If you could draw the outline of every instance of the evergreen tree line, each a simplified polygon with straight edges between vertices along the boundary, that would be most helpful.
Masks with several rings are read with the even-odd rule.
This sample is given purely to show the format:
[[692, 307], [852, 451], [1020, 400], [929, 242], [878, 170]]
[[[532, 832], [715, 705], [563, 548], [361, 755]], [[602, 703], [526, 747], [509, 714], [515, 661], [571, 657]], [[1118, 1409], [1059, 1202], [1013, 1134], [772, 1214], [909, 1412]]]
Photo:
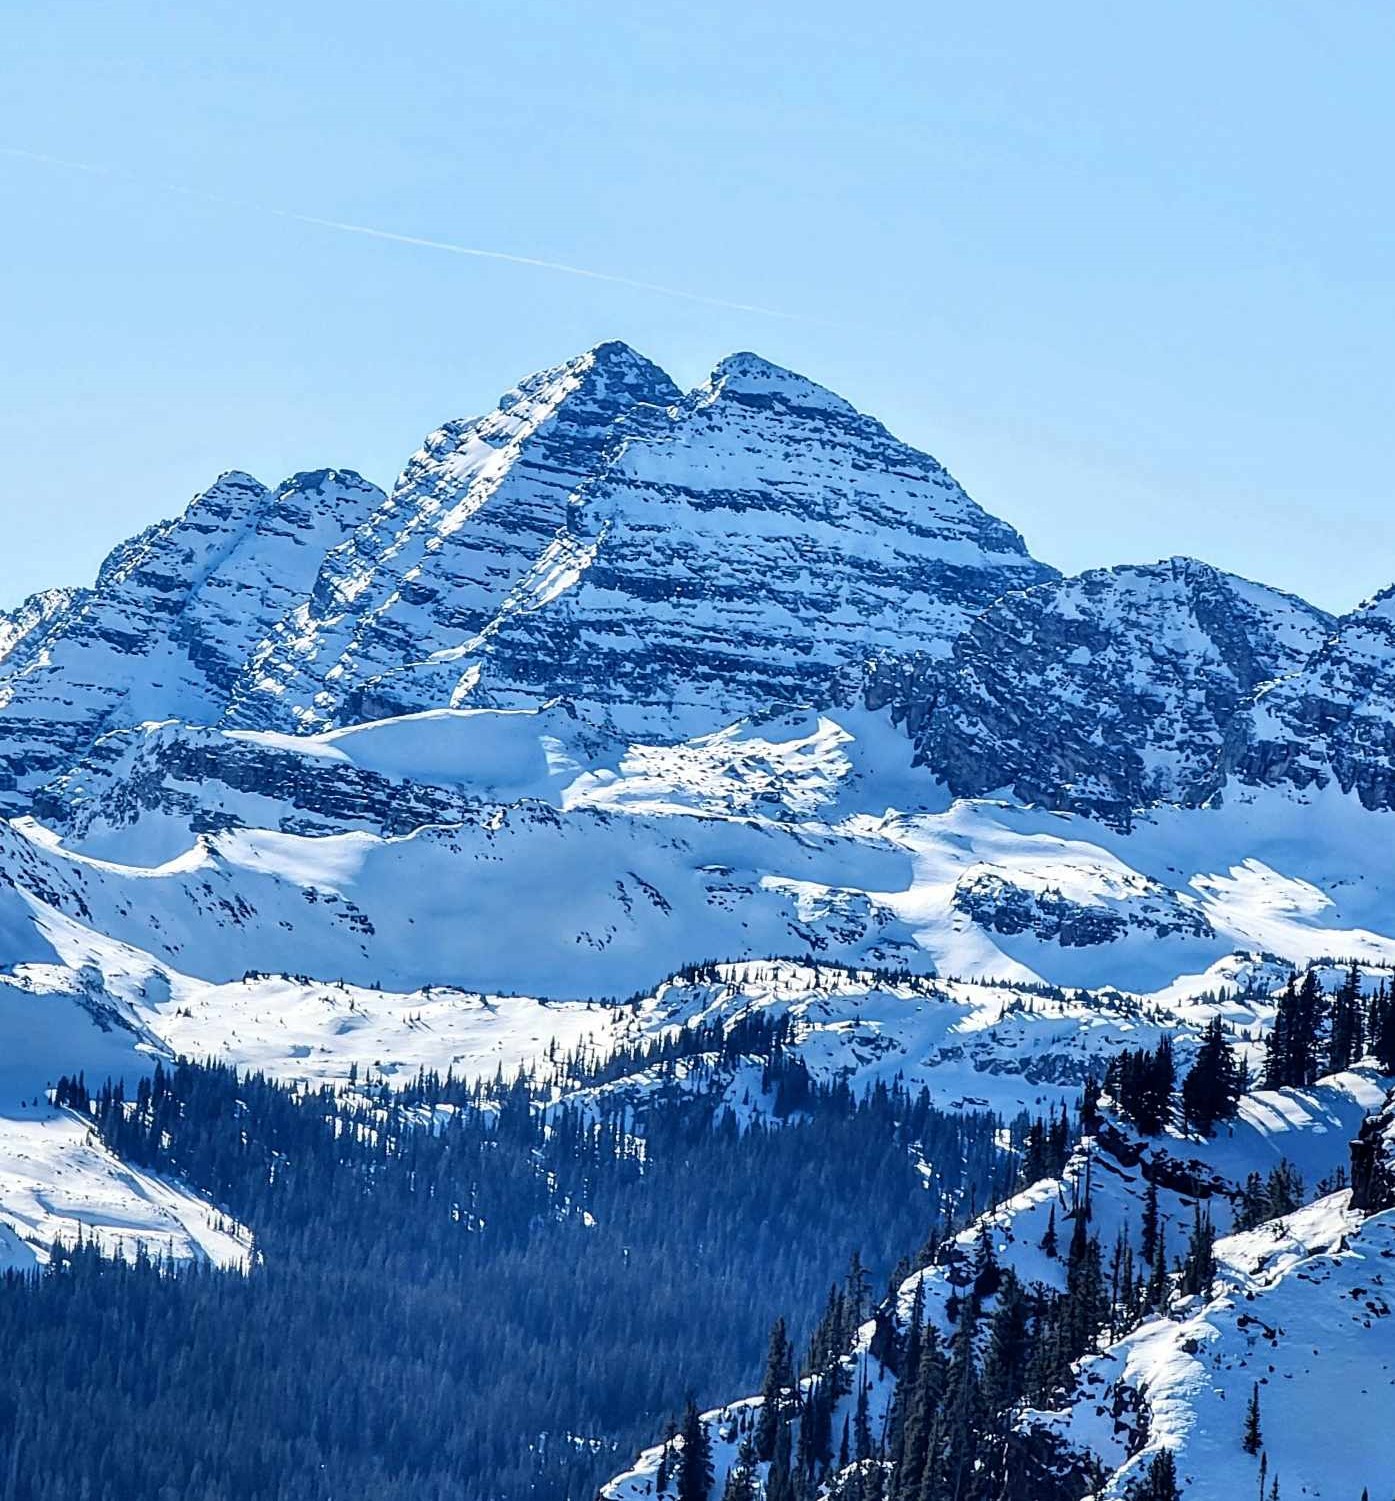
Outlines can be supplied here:
[[[1274, 1024], [1267, 1041], [1261, 1084], [1267, 1088], [1307, 1087], [1324, 1075], [1341, 1071], [1370, 1055], [1386, 1073], [1395, 1073], [1395, 1001], [1384, 981], [1367, 997], [1359, 967], [1354, 962], [1330, 996], [1324, 992], [1315, 969], [1291, 977], [1278, 1001]], [[1247, 1065], [1227, 1035], [1224, 1023], [1217, 1017], [1207, 1026], [1179, 1092], [1173, 1044], [1166, 1036], [1154, 1048], [1126, 1049], [1110, 1057], [1102, 1087], [1123, 1117], [1149, 1135], [1166, 1129], [1179, 1105], [1183, 1122], [1209, 1137], [1217, 1125], [1235, 1115], [1240, 1097], [1252, 1087]], [[1087, 1090], [1086, 1115], [1092, 1113], [1099, 1091]]]
[[[1122, 1231], [1107, 1249], [1093, 1227], [1091, 1172], [1088, 1162], [1083, 1180], [1064, 1209], [1060, 1228], [1053, 1208], [1040, 1247], [1063, 1265], [1063, 1289], [1024, 1284], [1011, 1268], [1000, 1265], [986, 1229], [968, 1251], [946, 1239], [932, 1255], [954, 1290], [944, 1308], [947, 1332], [927, 1314], [923, 1285], [917, 1284], [903, 1329], [882, 1312], [887, 1337], [874, 1344], [873, 1360], [895, 1372], [895, 1392], [884, 1423], [869, 1418], [867, 1363], [844, 1358], [864, 1306], [865, 1277], [856, 1261], [844, 1284], [830, 1292], [801, 1369], [783, 1320], [770, 1333], [760, 1407], [739, 1416], [740, 1448], [720, 1501], [758, 1501], [761, 1467], [766, 1463], [764, 1501], [809, 1501], [826, 1494], [834, 1501], [1041, 1501], [1043, 1480], [1013, 1425], [1023, 1405], [1053, 1408], [1071, 1387], [1073, 1362], [1168, 1307], [1174, 1297], [1208, 1294], [1216, 1272], [1213, 1224], [1200, 1202], [1180, 1254], [1170, 1257], [1155, 1184], [1149, 1183], [1134, 1232]], [[680, 1501], [715, 1501], [709, 1437], [690, 1407], [659, 1472], [658, 1495]], [[1149, 1463], [1130, 1493], [1130, 1501], [1173, 1501], [1179, 1494], [1171, 1456], [1159, 1455]], [[1098, 1488], [1105, 1478], [1094, 1471], [1082, 1479]]]
[[1370, 1054], [1385, 1073], [1395, 1073], [1395, 999], [1384, 981], [1366, 998], [1360, 968], [1353, 962], [1340, 985], [1329, 995], [1323, 990], [1315, 970], [1309, 969], [1300, 980], [1292, 976], [1278, 1002], [1274, 1023], [1267, 1042], [1264, 1082], [1270, 1088], [1309, 1086], [1323, 1075], [1343, 1071]]
[[[418, 1501], [584, 1501], [692, 1390], [708, 1402], [759, 1379], [762, 1330], [779, 1309], [815, 1309], [856, 1247], [861, 1278], [886, 1276], [908, 1247], [938, 1243], [951, 1223], [1016, 1187], [1020, 1155], [1006, 1148], [995, 1116], [936, 1112], [924, 1094], [884, 1085], [861, 1097], [811, 1084], [789, 1125], [744, 1124], [700, 1095], [581, 1109], [551, 1104], [552, 1090], [525, 1077], [481, 1085], [425, 1072], [399, 1094], [376, 1082], [349, 1093], [301, 1092], [215, 1064], [180, 1063], [127, 1090], [64, 1079], [56, 1095], [126, 1160], [187, 1182], [255, 1232], [253, 1267], [246, 1273], [108, 1260], [90, 1244], [55, 1249], [49, 1269], [0, 1281], [0, 1501], [325, 1501], [351, 1494]], [[866, 1302], [867, 1293], [803, 1327], [829, 1347]], [[921, 1160], [934, 1164], [933, 1191], [927, 1193]]]
[[[1172, 1040], [1165, 1035], [1154, 1048], [1125, 1049], [1109, 1058], [1102, 1087], [1120, 1114], [1147, 1135], [1157, 1135], [1169, 1126], [1179, 1105], [1182, 1119], [1188, 1127], [1210, 1137], [1217, 1124], [1235, 1116], [1241, 1096], [1251, 1087], [1247, 1067], [1228, 1038], [1220, 1018], [1214, 1018], [1203, 1032], [1190, 1068], [1177, 1090], [1177, 1071]], [[1098, 1091], [1092, 1086], [1087, 1092], [1085, 1106], [1087, 1117], [1097, 1119]]]

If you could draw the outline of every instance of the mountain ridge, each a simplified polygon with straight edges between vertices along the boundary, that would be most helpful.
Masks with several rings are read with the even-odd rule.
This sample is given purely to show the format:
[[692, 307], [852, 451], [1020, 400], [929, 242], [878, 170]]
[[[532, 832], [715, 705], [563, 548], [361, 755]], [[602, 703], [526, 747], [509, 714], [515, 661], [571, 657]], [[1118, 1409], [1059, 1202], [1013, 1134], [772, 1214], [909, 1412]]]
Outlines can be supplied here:
[[[58, 1266], [71, 1245], [248, 1268], [252, 1240], [191, 1188], [130, 1167], [112, 1147], [152, 1068], [194, 1056], [282, 1081], [290, 1103], [332, 1097], [417, 1111], [432, 1077], [500, 1110], [562, 1109], [607, 1131], [639, 1162], [653, 1111], [773, 1132], [797, 1117], [802, 1090], [994, 1117], [982, 1135], [1024, 1155], [1022, 1190], [954, 1234], [843, 1342], [838, 1415], [891, 1420], [897, 1346], [917, 1305], [948, 1341], [984, 1253], [1049, 1309], [1077, 1275], [1050, 1245], [1085, 1224], [1126, 1235], [1159, 1184], [1166, 1230], [1179, 1245], [1203, 1203], [1220, 1233], [1213, 1286], [1171, 1299], [1165, 1264], [1148, 1305], [1116, 1295], [1105, 1327], [1076, 1328], [1048, 1410], [1019, 1410], [1001, 1439], [1029, 1469], [1032, 1499], [1120, 1498], [1154, 1459], [1175, 1457], [1198, 1499], [1213, 1452], [1225, 1485], [1251, 1482], [1220, 1407], [1263, 1351], [1242, 1303], [1276, 1307], [1306, 1331], [1351, 1301], [1387, 1252], [1395, 1155], [1376, 1027], [1395, 975], [1395, 882], [1386, 853], [1395, 809], [1395, 589], [1340, 617], [1192, 558], [1058, 574], [926, 455], [831, 391], [747, 352], [730, 356], [690, 393], [629, 347], [613, 341], [520, 381], [488, 412], [434, 428], [387, 493], [348, 469], [306, 470], [271, 488], [237, 469], [111, 552], [91, 589], [44, 592], [0, 618], [0, 1142], [0, 1267]], [[1147, 1139], [1099, 1084], [1160, 1053], [1189, 1069], [1217, 1034], [1251, 1072], [1234, 1116], [1210, 1138], [1169, 1109]], [[1340, 997], [1357, 1035], [1326, 1076], [1255, 1082], [1301, 973], [1327, 1049]], [[861, 1460], [806, 1459], [809, 1501], [887, 1501]], [[1324, 1190], [1254, 1223], [1251, 1183], [1288, 1155]], [[1345, 1319], [1332, 1347], [1370, 1376], [1372, 1422], [1389, 1414], [1369, 1327]], [[707, 1416], [724, 1477], [758, 1399], [741, 1399]], [[648, 1451], [605, 1494], [650, 1499], [673, 1444]], [[1025, 1166], [1031, 1116], [1061, 1132], [1063, 1159]], [[1318, 1390], [1305, 1350], [1275, 1341], [1294, 1392]], [[1284, 1476], [1335, 1484], [1336, 1468], [1305, 1470], [1289, 1444]], [[87, 1081], [114, 1080], [99, 1108], [110, 1135], [95, 1135]], [[1066, 1119], [1077, 1103], [1082, 1145], [1065, 1156]]]

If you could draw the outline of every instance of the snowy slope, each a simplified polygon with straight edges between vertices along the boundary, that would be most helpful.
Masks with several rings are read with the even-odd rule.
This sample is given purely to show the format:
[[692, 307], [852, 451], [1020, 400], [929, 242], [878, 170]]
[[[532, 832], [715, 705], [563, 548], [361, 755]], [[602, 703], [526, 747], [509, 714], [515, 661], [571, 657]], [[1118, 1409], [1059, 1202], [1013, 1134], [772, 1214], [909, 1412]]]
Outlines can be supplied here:
[[435, 712], [312, 737], [162, 727], [108, 737], [40, 802], [47, 824], [21, 821], [0, 834], [0, 866], [21, 886], [92, 926], [213, 980], [286, 969], [410, 990], [431, 983], [563, 997], [626, 995], [699, 958], [804, 954], [963, 976], [988, 976], [1148, 992], [1204, 974], [1234, 951], [1273, 953], [1296, 963], [1329, 956], [1395, 958], [1384, 815], [1331, 788], [1304, 801], [1264, 788], [1207, 809], [1157, 809], [1126, 832], [1106, 822], [979, 801], [950, 803], [883, 717], [861, 711], [765, 718], [680, 744], [594, 748], [564, 711]]
[[[1105, 1457], [1113, 1474], [1102, 1496], [1120, 1498], [1158, 1450], [1172, 1451], [1185, 1495], [1195, 1501], [1226, 1501], [1258, 1492], [1261, 1457], [1243, 1452], [1244, 1415], [1255, 1383], [1260, 1390], [1263, 1466], [1285, 1495], [1337, 1498], [1384, 1494], [1392, 1479], [1389, 1437], [1395, 1412], [1395, 1214], [1388, 1212], [1365, 1218], [1349, 1209], [1345, 1190], [1329, 1196], [1289, 1216], [1217, 1243], [1220, 1274], [1215, 1297], [1176, 1308], [1171, 1317], [1153, 1319], [1082, 1367], [1081, 1398], [1064, 1416], [1037, 1419], [1076, 1447], [1086, 1446]], [[1120, 1386], [1137, 1391], [1149, 1414], [1148, 1442], [1130, 1455], [1119, 1446], [1109, 1409]]]
[[[149, 1071], [155, 1053], [139, 1025], [102, 993], [95, 973], [66, 973], [57, 988], [40, 978], [0, 981], [0, 1269], [43, 1264], [55, 1240], [71, 1244], [81, 1235], [114, 1254], [133, 1255], [139, 1245], [151, 1256], [208, 1260], [231, 1266], [245, 1263], [251, 1245], [245, 1232], [180, 1186], [118, 1161], [81, 1119], [48, 1103], [46, 1092], [61, 1072], [86, 1070], [89, 1079], [126, 1078], [133, 1083]], [[51, 980], [52, 967], [40, 966]]]

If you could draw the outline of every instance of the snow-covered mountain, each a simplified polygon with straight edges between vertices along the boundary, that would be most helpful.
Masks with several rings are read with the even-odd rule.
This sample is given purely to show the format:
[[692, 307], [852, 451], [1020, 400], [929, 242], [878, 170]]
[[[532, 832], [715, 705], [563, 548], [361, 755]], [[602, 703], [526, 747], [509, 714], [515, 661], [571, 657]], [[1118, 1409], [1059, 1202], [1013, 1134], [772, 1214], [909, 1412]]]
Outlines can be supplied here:
[[340, 542], [366, 517], [382, 493], [354, 473], [324, 470], [295, 476], [271, 492], [247, 474], [229, 472], [194, 500], [177, 520], [157, 524], [114, 550], [101, 568], [94, 588], [53, 601], [37, 640], [32, 631], [0, 665], [9, 670], [0, 684], [0, 795], [11, 812], [25, 807], [32, 792], [73, 764], [105, 728], [167, 718], [213, 723], [227, 710], [235, 681], [252, 648], [313, 585], [326, 552]]
[[318, 727], [444, 706], [530, 707], [562, 695], [595, 721], [628, 733], [669, 738], [717, 728], [755, 707], [826, 702], [872, 652], [893, 649], [942, 651], [975, 609], [1009, 588], [1047, 576], [1013, 530], [980, 510], [934, 460], [906, 446], [834, 394], [748, 354], [724, 360], [704, 386], [684, 398], [660, 371], [623, 345], [609, 344], [521, 384], [487, 417], [440, 428], [410, 462], [387, 504], [329, 561], [313, 598], [260, 654], [232, 718], [242, 726]]
[[[202, 1055], [341, 1087], [361, 1072], [405, 1083], [420, 1067], [477, 1076], [544, 1063], [584, 1041], [593, 1057], [681, 1035], [698, 1024], [781, 1017], [791, 1053], [815, 1080], [911, 1084], [945, 1107], [1050, 1113], [1124, 1048], [1152, 1047], [1165, 1035], [1188, 1060], [1214, 1017], [1257, 1058], [1290, 968], [1355, 959], [1378, 974], [1395, 965], [1395, 603], [1391, 593], [1337, 620], [1299, 599], [1183, 558], [1062, 578], [975, 503], [937, 462], [804, 377], [741, 353], [691, 393], [625, 345], [607, 344], [521, 382], [485, 415], [448, 422], [429, 436], [388, 494], [346, 469], [316, 469], [269, 488], [241, 472], [113, 551], [91, 588], [38, 594], [0, 619], [0, 1259], [41, 1263], [55, 1235], [239, 1263], [247, 1238], [193, 1195], [134, 1171], [47, 1099], [60, 1072], [135, 1079], [157, 1058]], [[1387, 1414], [1388, 1380], [1372, 1366], [1373, 1324], [1351, 1321], [1388, 1239], [1387, 1120], [1366, 1128], [1365, 1176], [1302, 1219], [1228, 1239], [1211, 1299], [1121, 1333], [1080, 1368], [1078, 1390], [1060, 1412], [1022, 1414], [1023, 1451], [1109, 1464], [1103, 1495], [1117, 1496], [1160, 1445], [1175, 1451], [1193, 1487], [1241, 1476], [1206, 1448], [1260, 1349], [1247, 1305], [1273, 1307], [1297, 1329], [1332, 1323], [1341, 1359], [1384, 1382], [1367, 1416]], [[1068, 1206], [1091, 1157], [1101, 1226], [1135, 1215], [1148, 1173], [1169, 1177], [1164, 1213], [1180, 1234], [1204, 1170], [1223, 1230], [1227, 1203], [1249, 1170], [1291, 1157], [1312, 1181], [1332, 1176], [1388, 1085], [1368, 1063], [1312, 1090], [1253, 1092], [1238, 1125], [1211, 1142], [1100, 1139], [1060, 1179], [997, 1210], [988, 1226], [1023, 1277], [1060, 1281], [1036, 1252], [1051, 1205]], [[604, 1087], [610, 1105], [696, 1082], [738, 1113], [768, 1112], [758, 1065], [749, 1058], [622, 1071]], [[1318, 1379], [1293, 1344], [1282, 1377], [1295, 1393]], [[643, 1460], [616, 1497], [650, 1495], [657, 1454]], [[918, 1274], [931, 1301], [953, 1283], [954, 1259]], [[1312, 1472], [1310, 1494], [1337, 1494], [1349, 1472]]]
[[24, 600], [12, 610], [0, 611], [0, 667], [7, 677], [17, 673], [37, 655], [47, 640], [55, 622], [59, 622], [82, 601], [88, 591], [68, 588], [54, 588], [37, 592]]

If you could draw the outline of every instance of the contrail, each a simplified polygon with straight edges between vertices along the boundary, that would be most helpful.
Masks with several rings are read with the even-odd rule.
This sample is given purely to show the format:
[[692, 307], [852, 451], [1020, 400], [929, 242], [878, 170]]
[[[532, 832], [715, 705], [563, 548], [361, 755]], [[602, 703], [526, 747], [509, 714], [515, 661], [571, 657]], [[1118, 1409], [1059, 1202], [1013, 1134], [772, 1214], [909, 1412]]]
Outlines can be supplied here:
[[466, 257], [506, 263], [591, 280], [739, 312], [792, 321], [820, 321], [778, 309], [726, 299], [621, 275], [572, 265], [568, 263], [402, 233], [392, 230], [311, 215], [278, 207], [244, 201], [178, 184], [152, 182], [115, 168], [72, 160], [13, 146], [0, 146], [2, 156], [118, 180], [137, 186], [316, 227]]

